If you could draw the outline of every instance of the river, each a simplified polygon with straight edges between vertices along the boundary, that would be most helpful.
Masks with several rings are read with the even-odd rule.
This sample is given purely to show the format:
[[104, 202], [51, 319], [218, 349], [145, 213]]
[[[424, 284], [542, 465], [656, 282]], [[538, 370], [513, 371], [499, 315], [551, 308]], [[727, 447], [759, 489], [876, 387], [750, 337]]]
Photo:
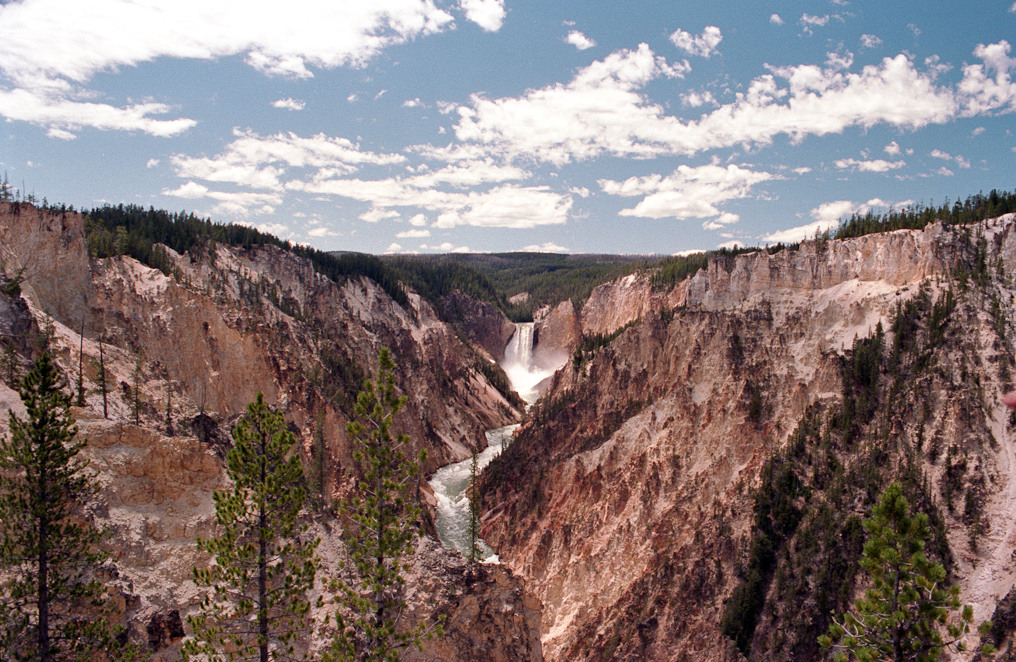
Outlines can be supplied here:
[[[445, 547], [454, 548], [467, 557], [469, 548], [469, 488], [472, 459], [444, 466], [435, 472], [428, 482], [436, 494], [438, 503], [437, 508], [436, 526], [440, 540]], [[495, 458], [510, 441], [512, 435], [518, 424], [487, 431], [488, 447], [479, 454], [477, 466], [479, 471]], [[486, 563], [498, 563], [498, 555], [481, 539], [479, 543], [480, 559]]]

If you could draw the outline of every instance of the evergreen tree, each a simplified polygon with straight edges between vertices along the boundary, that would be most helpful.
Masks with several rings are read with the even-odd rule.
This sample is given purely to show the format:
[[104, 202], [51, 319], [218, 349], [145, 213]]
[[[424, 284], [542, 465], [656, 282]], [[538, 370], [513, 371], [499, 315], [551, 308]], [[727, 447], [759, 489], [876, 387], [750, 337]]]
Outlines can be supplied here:
[[[942, 564], [929, 560], [924, 554], [925, 541], [931, 536], [927, 515], [920, 513], [910, 516], [909, 506], [898, 483], [891, 483], [883, 493], [870, 516], [863, 524], [870, 537], [865, 543], [860, 564], [871, 576], [872, 585], [855, 604], [855, 611], [833, 619], [828, 634], [818, 638], [822, 648], [836, 650], [835, 659], [844, 661], [851, 658], [863, 661], [932, 662], [947, 648], [962, 650], [973, 616], [972, 607], [960, 605], [958, 586], [945, 584], [946, 572]], [[949, 616], [958, 611], [958, 619]]]
[[97, 650], [116, 653], [114, 633], [100, 613], [103, 586], [88, 575], [106, 556], [95, 548], [105, 533], [81, 523], [84, 502], [98, 491], [93, 475], [87, 469], [87, 462], [78, 457], [85, 441], [72, 441], [78, 431], [68, 413], [71, 397], [62, 392], [63, 381], [48, 354], [44, 353], [20, 384], [20, 394], [27, 411], [27, 421], [10, 414], [10, 437], [0, 441], [0, 565], [3, 570], [0, 586], [0, 658], [7, 660], [36, 660], [40, 662], [90, 659]]
[[297, 519], [304, 503], [303, 473], [299, 454], [292, 451], [296, 438], [288, 429], [281, 412], [272, 412], [259, 393], [254, 403], [249, 403], [247, 413], [232, 431], [234, 444], [227, 454], [227, 474], [235, 483], [233, 491], [213, 493], [220, 535], [210, 540], [197, 540], [198, 549], [212, 553], [215, 563], [207, 569], [194, 568], [195, 583], [212, 589], [202, 602], [200, 614], [187, 619], [196, 635], [183, 646], [184, 657], [200, 656], [212, 661], [231, 660], [281, 660], [295, 658], [298, 636], [307, 630], [310, 606], [306, 592], [313, 587], [319, 563], [315, 553], [318, 541], [307, 538]]
[[339, 599], [351, 619], [345, 619], [340, 611], [337, 615], [339, 629], [332, 652], [334, 658], [359, 662], [395, 662], [412, 646], [420, 648], [422, 640], [442, 631], [440, 625], [430, 628], [423, 622], [409, 628], [399, 628], [405, 604], [402, 594], [407, 558], [419, 533], [417, 523], [421, 510], [410, 493], [426, 455], [422, 450], [416, 462], [408, 460], [404, 453], [410, 438], [403, 434], [392, 437], [391, 428], [394, 417], [406, 403], [406, 396], [395, 396], [394, 372], [395, 366], [388, 349], [382, 349], [379, 356], [377, 382], [367, 381], [358, 396], [354, 411], [357, 419], [347, 424], [347, 430], [356, 445], [353, 456], [362, 474], [356, 490], [342, 505], [342, 512], [350, 521], [345, 534], [345, 542], [357, 576], [355, 582], [343, 584]]
[[477, 482], [478, 466], [478, 451], [474, 448], [472, 452], [472, 457], [470, 469], [469, 496], [469, 515], [468, 530], [469, 538], [468, 559], [472, 562], [477, 561], [480, 554], [479, 543], [479, 498]]

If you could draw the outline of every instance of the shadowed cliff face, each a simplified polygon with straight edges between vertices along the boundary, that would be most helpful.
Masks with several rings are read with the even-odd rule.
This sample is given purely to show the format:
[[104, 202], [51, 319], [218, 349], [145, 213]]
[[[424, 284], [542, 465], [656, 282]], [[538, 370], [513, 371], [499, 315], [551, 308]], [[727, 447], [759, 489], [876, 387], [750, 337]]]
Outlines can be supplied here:
[[[1016, 463], [1000, 392], [1010, 389], [1013, 274], [1016, 270], [1011, 218], [969, 231], [933, 228], [804, 245], [799, 252], [755, 253], [717, 261], [651, 304], [597, 323], [588, 304], [583, 308], [583, 326], [607, 332], [631, 319], [642, 318], [580, 368], [566, 368], [488, 476], [483, 535], [543, 601], [543, 649], [548, 660], [733, 660], [742, 655], [720, 629], [728, 598], [744, 578], [754, 531], [755, 492], [764, 466], [787, 447], [788, 439], [813, 403], [824, 413], [839, 411], [844, 393], [843, 359], [857, 339], [873, 335], [879, 323], [889, 332], [902, 303], [920, 298], [913, 328], [901, 325], [900, 337], [928, 338], [930, 309], [951, 287], [962, 299], [937, 345], [920, 340], [924, 358], [900, 359], [895, 373], [883, 367], [878, 412], [840, 452], [848, 477], [864, 469], [867, 444], [889, 444], [878, 460], [881, 480], [913, 470], [927, 477], [929, 505], [941, 508], [954, 572], [978, 619], [990, 618], [996, 602], [1012, 588], [1016, 574], [1011, 558], [1016, 540], [1010, 509], [1016, 492]], [[750, 649], [750, 659], [817, 659], [814, 637], [798, 616], [817, 609], [812, 588], [796, 594], [787, 587], [811, 585], [817, 576], [793, 564], [809, 543], [791, 535], [779, 558], [780, 579], [771, 581]], [[609, 296], [641, 287], [636, 278], [606, 286], [596, 295], [599, 309], [617, 311]], [[868, 514], [863, 491], [842, 506], [836, 517]], [[796, 502], [805, 514], [800, 531], [814, 530], [818, 509], [803, 496]], [[802, 481], [816, 480], [815, 460], [799, 460]], [[976, 515], [959, 503], [956, 490], [971, 492]], [[888, 363], [896, 341], [888, 332], [882, 357]], [[815, 487], [815, 504], [833, 498]], [[981, 536], [973, 549], [969, 541], [974, 526]], [[931, 459], [931, 438], [938, 438], [938, 455]], [[969, 277], [978, 263], [990, 266]], [[797, 631], [806, 645], [793, 646]]]
[[[411, 294], [408, 310], [396, 304], [372, 281], [356, 278], [339, 285], [314, 273], [310, 263], [274, 247], [234, 248], [220, 245], [200, 257], [168, 253], [173, 265], [171, 277], [126, 257], [89, 261], [82, 216], [41, 211], [28, 205], [0, 204], [0, 258], [9, 276], [24, 266], [23, 297], [0, 300], [0, 329], [27, 334], [17, 349], [23, 370], [46, 343], [71, 384], [75, 384], [82, 365], [87, 406], [74, 409], [102, 488], [92, 517], [113, 529], [109, 544], [133, 639], [163, 647], [159, 659], [177, 659], [179, 617], [196, 607], [199, 595], [190, 579], [191, 567], [207, 561], [194, 549], [195, 536], [209, 535], [215, 522], [211, 491], [228, 487], [221, 463], [231, 426], [260, 391], [271, 405], [280, 408], [300, 441], [312, 497], [329, 502], [353, 487], [351, 449], [345, 426], [362, 379], [375, 373], [379, 349], [389, 347], [397, 363], [397, 388], [409, 398], [392, 431], [409, 434], [414, 448], [429, 451], [424, 471], [469, 457], [474, 447], [485, 445], [485, 431], [517, 421], [519, 415], [476, 366], [487, 358], [460, 338], [426, 302]], [[430, 601], [427, 610], [443, 610], [455, 624], [456, 638], [443, 647], [448, 660], [473, 660], [477, 641], [499, 638], [527, 642], [516, 649], [541, 660], [534, 624], [540, 608], [506, 569], [471, 579], [467, 588], [462, 572], [438, 545], [423, 545], [413, 582], [446, 587], [442, 598]], [[7, 410], [23, 411], [12, 385], [0, 382], [0, 435], [7, 432]], [[462, 598], [483, 614], [483, 631], [471, 632], [469, 618], [456, 616]], [[338, 525], [322, 527], [323, 548], [338, 549]], [[140, 426], [135, 426], [131, 390], [140, 385]], [[104, 420], [100, 380], [105, 374], [109, 420]]]

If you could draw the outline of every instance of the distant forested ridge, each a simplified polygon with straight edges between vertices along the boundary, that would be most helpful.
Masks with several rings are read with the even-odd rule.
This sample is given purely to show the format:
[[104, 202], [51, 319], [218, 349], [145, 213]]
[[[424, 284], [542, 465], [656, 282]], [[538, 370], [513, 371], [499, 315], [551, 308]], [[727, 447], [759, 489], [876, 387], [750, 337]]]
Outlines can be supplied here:
[[[456, 289], [496, 305], [514, 322], [532, 321], [534, 312], [545, 305], [555, 305], [570, 298], [578, 308], [582, 305], [596, 286], [651, 266], [660, 260], [656, 256], [580, 255], [518, 252], [494, 254], [452, 254], [437, 258], [429, 256], [403, 256], [382, 258], [387, 262], [396, 266], [417, 291], [424, 292], [423, 288], [444, 293]], [[528, 295], [525, 301], [510, 303], [510, 298], [523, 293]]]
[[409, 307], [408, 297], [396, 274], [376, 256], [360, 253], [331, 253], [292, 243], [243, 225], [215, 223], [186, 212], [176, 213], [133, 205], [109, 205], [83, 212], [86, 216], [87, 245], [91, 256], [101, 258], [125, 254], [151, 267], [159, 269], [168, 275], [172, 273], [172, 262], [160, 245], [164, 245], [181, 254], [186, 252], [198, 256], [213, 250], [215, 243], [249, 249], [255, 245], [272, 245], [310, 260], [316, 271], [336, 282], [341, 282], [350, 277], [364, 276], [377, 282], [394, 300], [405, 308]]

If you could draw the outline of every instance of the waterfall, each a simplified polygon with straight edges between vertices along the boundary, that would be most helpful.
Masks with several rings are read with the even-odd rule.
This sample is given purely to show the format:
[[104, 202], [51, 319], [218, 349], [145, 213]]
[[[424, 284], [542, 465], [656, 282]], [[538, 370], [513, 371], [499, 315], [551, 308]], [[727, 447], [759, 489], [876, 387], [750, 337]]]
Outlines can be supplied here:
[[545, 368], [533, 363], [533, 342], [535, 323], [517, 323], [516, 330], [505, 349], [505, 356], [501, 365], [513, 387], [523, 400], [530, 404], [534, 403], [539, 397], [542, 385], [561, 365]]
[[516, 366], [528, 371], [530, 369], [532, 357], [533, 339], [535, 324], [531, 322], [529, 323], [520, 323], [516, 325], [516, 332], [514, 333], [507, 346], [505, 352], [504, 364]]

